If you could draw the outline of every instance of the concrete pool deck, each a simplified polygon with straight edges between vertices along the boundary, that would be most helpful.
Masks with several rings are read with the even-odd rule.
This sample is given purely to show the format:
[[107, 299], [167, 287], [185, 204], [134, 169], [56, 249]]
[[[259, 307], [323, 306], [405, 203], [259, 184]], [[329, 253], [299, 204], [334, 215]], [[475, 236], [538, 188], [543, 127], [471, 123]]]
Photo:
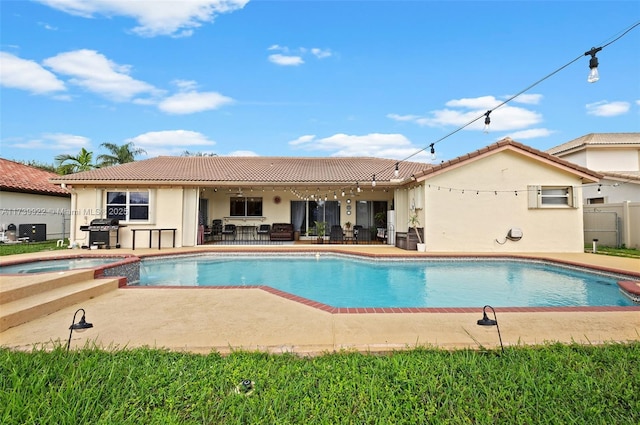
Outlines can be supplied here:
[[[57, 343], [65, 345], [69, 336], [69, 328], [75, 311], [80, 307], [86, 309], [86, 319], [95, 326], [82, 333], [74, 332], [70, 347], [77, 348], [92, 342], [106, 348], [131, 348], [144, 346], [200, 353], [215, 351], [225, 353], [239, 349], [306, 354], [316, 354], [341, 350], [353, 350], [377, 352], [403, 349], [418, 346], [435, 346], [448, 349], [459, 348], [499, 347], [497, 327], [485, 327], [475, 324], [482, 316], [482, 309], [451, 311], [440, 309], [426, 312], [398, 313], [335, 314], [259, 289], [159, 288], [133, 288], [118, 289], [0, 332], [0, 346], [16, 349], [29, 350], [34, 346], [50, 347]], [[640, 341], [640, 306], [619, 308], [552, 308], [517, 311], [495, 308], [504, 346], [559, 342], [600, 343], [616, 341]], [[37, 259], [76, 255], [113, 255], [132, 254], [140, 257], [201, 252], [303, 252], [334, 251], [372, 256], [424, 257], [454, 255], [450, 253], [420, 253], [402, 250], [391, 246], [317, 245], [248, 246], [209, 246], [194, 248], [79, 251], [65, 250], [0, 258], [0, 265], [20, 259]], [[599, 268], [640, 277], [640, 260], [587, 253], [508, 254], [508, 256], [556, 260], [573, 264]], [[455, 256], [483, 256], [487, 254], [456, 253]]]

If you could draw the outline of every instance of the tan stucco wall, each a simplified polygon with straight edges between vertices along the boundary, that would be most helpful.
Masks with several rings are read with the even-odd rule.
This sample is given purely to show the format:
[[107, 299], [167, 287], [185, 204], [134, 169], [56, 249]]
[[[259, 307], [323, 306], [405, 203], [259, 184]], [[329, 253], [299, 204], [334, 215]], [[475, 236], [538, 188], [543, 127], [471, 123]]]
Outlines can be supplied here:
[[[432, 177], [425, 181], [424, 214], [425, 239], [427, 251], [455, 252], [460, 251], [491, 252], [583, 252], [583, 231], [582, 203], [578, 202], [577, 208], [529, 209], [527, 187], [531, 185], [574, 186], [577, 200], [581, 200], [581, 181], [577, 176], [519, 154], [508, 151], [503, 151]], [[518, 242], [506, 241], [503, 245], [508, 230], [513, 227], [521, 228], [524, 236]]]
[[565, 155], [561, 155], [562, 158], [569, 161], [586, 167], [593, 170], [600, 171], [636, 171], [640, 170], [640, 150], [636, 148], [608, 148], [604, 149], [588, 149], [586, 152], [582, 151]]
[[[176, 247], [182, 246], [182, 230], [183, 212], [182, 208], [184, 191], [182, 188], [172, 187], [174, 188], [158, 188], [151, 191], [150, 196], [151, 207], [150, 212], [150, 219], [148, 223], [132, 222], [121, 222], [120, 224], [126, 226], [121, 228], [119, 232], [119, 240], [122, 247], [131, 248], [133, 241], [131, 229], [160, 228], [176, 228]], [[88, 187], [86, 188], [76, 188], [72, 200], [72, 208], [84, 214], [74, 216], [76, 220], [72, 220], [72, 228], [75, 232], [74, 241], [81, 245], [87, 245], [89, 241], [89, 233], [78, 230], [83, 225], [89, 225], [94, 218], [106, 218], [106, 191], [114, 191], [139, 190], [143, 188], [112, 187], [96, 189]], [[148, 247], [149, 240], [147, 232], [138, 232], [136, 236], [136, 247]], [[163, 232], [162, 237], [162, 247], [172, 246], [172, 239], [173, 235], [169, 232]], [[154, 233], [153, 246], [157, 248], [157, 233]]]

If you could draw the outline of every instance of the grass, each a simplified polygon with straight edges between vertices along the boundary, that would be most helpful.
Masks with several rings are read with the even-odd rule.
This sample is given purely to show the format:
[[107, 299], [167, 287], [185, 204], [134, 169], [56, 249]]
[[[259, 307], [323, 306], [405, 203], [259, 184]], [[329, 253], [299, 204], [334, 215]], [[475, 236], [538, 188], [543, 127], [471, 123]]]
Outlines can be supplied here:
[[[419, 423], [482, 424], [581, 423], [598, 424], [640, 424], [640, 342], [596, 346], [551, 344], [539, 347], [508, 347], [503, 354], [469, 350], [449, 351], [421, 348], [381, 355], [344, 352], [307, 358], [291, 355], [239, 352], [225, 356], [215, 353], [201, 355], [148, 349], [102, 350], [93, 347], [67, 352], [61, 345], [50, 351], [38, 349], [28, 352], [0, 349], [0, 422], [4, 424], [142, 424], [408, 424]], [[253, 381], [253, 392], [247, 395], [238, 384], [245, 379]]]
[[[617, 256], [631, 258], [640, 258], [640, 250], [631, 248], [615, 248], [599, 246], [597, 248], [597, 254]], [[592, 252], [592, 247], [590, 248], [585, 248], [585, 252]]]
[[[57, 241], [53, 240], [48, 240], [50, 241], [21, 243], [0, 243], [0, 256], [4, 256], [18, 254], [37, 252], [47, 251], [68, 249], [66, 244], [64, 247], [57, 247]], [[68, 239], [64, 241], [68, 244]]]
[[[502, 355], [495, 351], [458, 350], [454, 351], [420, 348], [380, 355], [350, 352], [330, 353], [315, 357], [245, 352], [235, 352], [225, 357], [217, 353], [201, 355], [143, 348], [105, 350], [90, 346], [68, 352], [62, 344], [49, 351], [38, 348], [25, 352], [0, 348], [0, 424], [260, 424], [522, 424], [543, 423], [640, 424], [640, 341], [626, 344], [580, 345], [551, 344], [538, 347], [507, 347]], [[56, 249], [55, 241], [44, 243], [0, 245], [0, 255]], [[610, 255], [638, 255], [638, 250], [613, 250]], [[239, 383], [246, 379], [253, 382], [253, 391], [247, 394]], [[599, 246], [599, 253], [609, 253], [608, 249]]]

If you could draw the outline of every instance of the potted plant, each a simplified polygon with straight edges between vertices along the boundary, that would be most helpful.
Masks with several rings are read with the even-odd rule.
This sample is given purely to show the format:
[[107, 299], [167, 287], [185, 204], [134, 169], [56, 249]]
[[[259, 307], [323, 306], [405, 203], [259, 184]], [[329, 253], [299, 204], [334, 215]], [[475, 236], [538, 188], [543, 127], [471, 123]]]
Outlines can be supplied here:
[[379, 212], [374, 215], [374, 219], [376, 224], [376, 227], [385, 228], [386, 228], [387, 213], [386, 212]]
[[322, 221], [315, 221], [316, 230], [317, 236], [317, 242], [319, 243], [323, 243], [326, 230], [326, 227], [327, 223]]
[[345, 227], [348, 231], [351, 227], [352, 223], [349, 221], [348, 220], [345, 224]]
[[409, 220], [409, 224], [414, 230], [417, 236], [418, 240], [417, 246], [417, 250], [421, 252], [425, 252], [426, 250], [426, 246], [422, 241], [420, 234], [417, 228], [420, 224], [419, 218], [418, 217], [416, 213], [414, 213], [410, 216]]

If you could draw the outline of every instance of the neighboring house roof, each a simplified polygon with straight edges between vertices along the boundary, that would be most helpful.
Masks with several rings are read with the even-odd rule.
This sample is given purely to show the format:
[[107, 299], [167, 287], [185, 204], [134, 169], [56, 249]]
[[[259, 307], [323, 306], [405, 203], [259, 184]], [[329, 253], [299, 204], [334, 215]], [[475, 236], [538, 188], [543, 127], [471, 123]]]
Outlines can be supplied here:
[[66, 197], [70, 197], [70, 192], [66, 189], [51, 183], [50, 179], [58, 176], [57, 174], [1, 158], [0, 159], [0, 190], [8, 192], [15, 192], [48, 195]]
[[[215, 183], [223, 184], [236, 183], [257, 183], [278, 185], [296, 183], [338, 184], [360, 182], [370, 182], [374, 173], [378, 182], [390, 185], [409, 179], [412, 175], [429, 168], [430, 164], [368, 157], [245, 157], [223, 156], [199, 157], [176, 157], [163, 156], [149, 159], [57, 177], [50, 180], [56, 183], [78, 184], [133, 183], [162, 183], [167, 182], [184, 184]], [[399, 163], [399, 177], [394, 176], [395, 166]]]
[[589, 180], [596, 183], [602, 176], [601, 174], [531, 147], [514, 141], [508, 137], [488, 146], [434, 166], [414, 176], [418, 179], [424, 177], [425, 179], [449, 170], [455, 167], [504, 150], [511, 150], [561, 168], [585, 178], [585, 183]]
[[640, 171], [628, 171], [620, 172], [604, 171], [599, 172], [603, 175], [603, 178], [608, 178], [616, 180], [625, 181], [636, 183], [640, 183]]
[[624, 147], [635, 146], [640, 147], [640, 133], [591, 133], [586, 135], [546, 150], [546, 152], [552, 155], [558, 155], [565, 154], [570, 152], [583, 150], [589, 147], [603, 147], [626, 146]]

